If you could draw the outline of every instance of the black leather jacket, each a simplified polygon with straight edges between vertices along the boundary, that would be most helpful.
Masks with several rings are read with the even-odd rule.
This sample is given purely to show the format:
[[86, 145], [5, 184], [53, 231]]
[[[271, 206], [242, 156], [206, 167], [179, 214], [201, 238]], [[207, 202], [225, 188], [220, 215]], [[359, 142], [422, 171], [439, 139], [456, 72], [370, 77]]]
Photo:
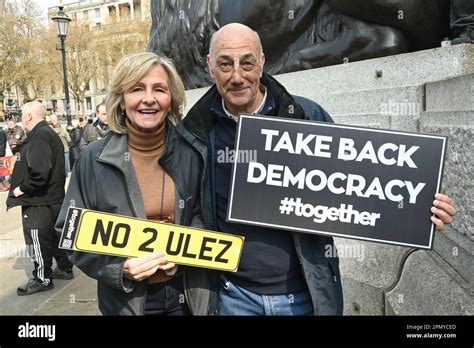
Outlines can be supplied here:
[[[142, 218], [146, 218], [144, 206], [136, 176], [128, 155], [127, 135], [121, 135], [111, 132], [108, 136], [89, 145], [82, 151], [75, 165], [63, 205], [56, 224], [56, 232], [61, 233], [65, 220], [65, 216], [69, 205], [106, 212]], [[99, 308], [104, 315], [143, 315], [148, 281], [133, 281], [122, 277], [125, 258], [120, 257], [78, 252], [71, 252], [68, 256], [73, 263], [85, 273], [98, 281], [98, 292]], [[172, 178], [175, 184], [175, 195], [176, 199], [175, 218], [176, 224], [203, 227], [199, 214], [199, 187], [201, 168], [200, 156], [177, 132], [175, 127], [168, 122], [166, 150], [159, 163]]]

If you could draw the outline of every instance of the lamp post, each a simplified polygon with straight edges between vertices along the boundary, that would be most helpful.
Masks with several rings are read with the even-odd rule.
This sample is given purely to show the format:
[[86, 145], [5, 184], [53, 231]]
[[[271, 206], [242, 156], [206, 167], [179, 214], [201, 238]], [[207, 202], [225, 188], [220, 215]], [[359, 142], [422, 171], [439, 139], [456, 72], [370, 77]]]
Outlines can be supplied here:
[[62, 54], [63, 73], [64, 85], [64, 89], [66, 101], [67, 125], [70, 126], [71, 124], [71, 115], [69, 94], [68, 81], [67, 75], [66, 54], [65, 47], [64, 43], [67, 35], [69, 24], [71, 20], [64, 12], [62, 6], [59, 6], [59, 11], [57, 15], [51, 18], [56, 24], [57, 33], [61, 43], [60, 49]]

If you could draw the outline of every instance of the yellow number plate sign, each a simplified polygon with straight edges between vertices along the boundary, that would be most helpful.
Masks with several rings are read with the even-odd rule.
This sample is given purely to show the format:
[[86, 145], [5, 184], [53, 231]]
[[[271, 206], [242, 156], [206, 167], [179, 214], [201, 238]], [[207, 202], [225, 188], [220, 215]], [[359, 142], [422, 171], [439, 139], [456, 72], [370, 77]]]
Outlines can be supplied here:
[[138, 257], [154, 252], [165, 251], [167, 261], [179, 264], [237, 272], [243, 245], [244, 237], [240, 236], [177, 225], [163, 223], [73, 207], [69, 207], [59, 246], [63, 249], [127, 257]]

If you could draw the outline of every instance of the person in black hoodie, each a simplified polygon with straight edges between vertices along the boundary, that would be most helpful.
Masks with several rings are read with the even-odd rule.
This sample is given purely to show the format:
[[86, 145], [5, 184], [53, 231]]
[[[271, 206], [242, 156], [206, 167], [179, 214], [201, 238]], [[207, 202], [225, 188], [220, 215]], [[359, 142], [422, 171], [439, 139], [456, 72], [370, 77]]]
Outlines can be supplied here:
[[[52, 278], [67, 279], [72, 279], [72, 264], [68, 259], [64, 251], [58, 248], [58, 237], [55, 232], [54, 227], [64, 196], [65, 175], [64, 158], [64, 149], [60, 138], [48, 125], [44, 120], [46, 109], [40, 102], [34, 101], [25, 104], [22, 109], [22, 123], [28, 134], [27, 138], [23, 144], [20, 157], [15, 166], [12, 177], [11, 187], [7, 201], [7, 209], [17, 206], [22, 206], [22, 219], [25, 241], [30, 254], [34, 262], [33, 277], [25, 285], [18, 287], [17, 292], [19, 296], [28, 295], [42, 291], [50, 290], [54, 287]], [[56, 258], [57, 270], [52, 270], [52, 257]]]

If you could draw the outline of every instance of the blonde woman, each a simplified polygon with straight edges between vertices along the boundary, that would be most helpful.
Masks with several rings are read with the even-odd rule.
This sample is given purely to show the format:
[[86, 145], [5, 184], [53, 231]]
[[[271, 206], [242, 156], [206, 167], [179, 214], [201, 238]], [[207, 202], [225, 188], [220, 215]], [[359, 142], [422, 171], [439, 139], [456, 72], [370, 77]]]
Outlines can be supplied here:
[[[112, 213], [184, 225], [200, 225], [198, 213], [201, 162], [198, 155], [177, 131], [175, 125], [181, 118], [185, 97], [183, 84], [171, 62], [151, 52], [126, 55], [118, 64], [112, 77], [106, 102], [107, 115], [111, 132], [105, 138], [92, 143], [82, 151], [76, 163], [56, 227], [58, 232], [62, 229], [69, 202], [74, 202], [75, 206]], [[182, 269], [166, 261], [163, 251], [138, 258], [126, 258], [78, 252], [72, 252], [69, 256], [70, 260], [89, 276], [98, 280], [99, 309], [106, 315], [185, 315], [190, 312], [183, 295]]]

